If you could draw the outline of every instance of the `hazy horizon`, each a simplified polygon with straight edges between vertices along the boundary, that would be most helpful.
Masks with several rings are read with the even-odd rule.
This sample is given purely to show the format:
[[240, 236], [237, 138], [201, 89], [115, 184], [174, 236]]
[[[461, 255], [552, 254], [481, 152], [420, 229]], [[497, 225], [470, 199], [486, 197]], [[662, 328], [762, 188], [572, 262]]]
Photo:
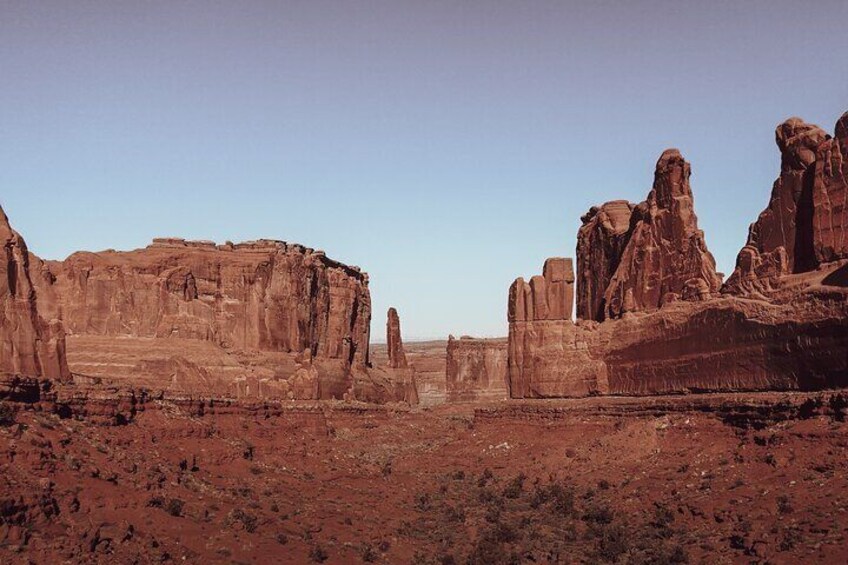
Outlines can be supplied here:
[[773, 129], [789, 116], [799, 116], [831, 133], [838, 117], [848, 109], [848, 2], [644, 3], [520, 2], [244, 2], [0, 2], [0, 130], [6, 143], [0, 158], [0, 203], [34, 254], [58, 260], [77, 250], [132, 249], [146, 246], [155, 237], [238, 241], [265, 238], [301, 243], [369, 272], [373, 307], [372, 340], [383, 341], [387, 307], [398, 308], [405, 340], [445, 339], [449, 335], [506, 336], [506, 293], [513, 278], [538, 274], [547, 256], [573, 256], [580, 217], [593, 205], [618, 198], [641, 202], [651, 187], [655, 162], [664, 149], [676, 146], [691, 163], [695, 210], [719, 270], [729, 275], [752, 222], [766, 205], [780, 165]]

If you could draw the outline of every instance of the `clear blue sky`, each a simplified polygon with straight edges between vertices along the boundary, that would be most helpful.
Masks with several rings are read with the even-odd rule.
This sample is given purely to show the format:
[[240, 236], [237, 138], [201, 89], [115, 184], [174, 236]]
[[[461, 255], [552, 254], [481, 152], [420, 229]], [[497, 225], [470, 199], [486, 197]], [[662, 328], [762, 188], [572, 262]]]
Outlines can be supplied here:
[[0, 201], [35, 253], [59, 259], [78, 249], [141, 248], [157, 235], [233, 241], [265, 237], [305, 243], [371, 273], [375, 338], [384, 337], [386, 307], [398, 307], [406, 339], [462, 334], [506, 335], [506, 291], [513, 278], [538, 273], [546, 256], [573, 255], [580, 216], [593, 204], [621, 197], [640, 202], [650, 189], [655, 161], [664, 148], [678, 146], [692, 165], [697, 215], [721, 270], [729, 272], [750, 224], [765, 205], [780, 163], [772, 132], [779, 121], [796, 114], [829, 130], [848, 105], [848, 1], [668, 2], [417, 1], [353, 2], [75, 1], [36, 2], [0, 0]]

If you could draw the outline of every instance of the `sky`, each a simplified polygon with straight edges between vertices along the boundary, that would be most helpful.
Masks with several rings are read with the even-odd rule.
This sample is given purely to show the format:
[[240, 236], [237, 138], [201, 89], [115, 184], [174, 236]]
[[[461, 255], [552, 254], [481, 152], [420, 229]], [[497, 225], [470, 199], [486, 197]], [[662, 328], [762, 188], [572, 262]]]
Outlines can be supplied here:
[[24, 1], [0, 1], [0, 203], [35, 254], [58, 260], [77, 250], [135, 249], [160, 236], [237, 241], [268, 237], [306, 244], [370, 273], [374, 340], [384, 339], [387, 307], [398, 308], [405, 339], [507, 335], [506, 290], [515, 277], [539, 274], [546, 256], [573, 256], [581, 217], [592, 205], [615, 199], [642, 201], [650, 190], [655, 162], [665, 148], [677, 146], [691, 163], [695, 210], [720, 270], [729, 275], [752, 222], [765, 206], [780, 164], [773, 128], [789, 116], [799, 116], [832, 132], [837, 118], [848, 109], [848, 3], [844, 1], [659, 2], [450, 0], [410, 1]]

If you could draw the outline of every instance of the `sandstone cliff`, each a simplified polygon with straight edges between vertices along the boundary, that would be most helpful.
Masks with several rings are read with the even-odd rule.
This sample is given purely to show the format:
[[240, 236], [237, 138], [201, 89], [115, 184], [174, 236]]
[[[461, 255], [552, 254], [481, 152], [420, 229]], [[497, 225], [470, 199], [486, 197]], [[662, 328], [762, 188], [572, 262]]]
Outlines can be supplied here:
[[817, 262], [822, 263], [848, 258], [848, 202], [848, 111], [837, 122], [835, 129], [835, 138], [824, 141], [817, 148], [813, 187], [813, 239], [814, 251]]
[[508, 315], [509, 321], [558, 320], [570, 320], [572, 316], [574, 296], [573, 287], [574, 279], [572, 259], [558, 258], [548, 258], [543, 267], [543, 274], [533, 276], [528, 284], [520, 277], [511, 285], [508, 306]]
[[75, 253], [64, 261], [43, 261], [30, 254], [38, 311], [46, 318], [61, 319], [69, 335], [71, 371], [89, 377], [131, 381], [195, 393], [302, 399], [351, 397], [358, 393], [384, 400], [396, 400], [396, 384], [368, 371], [371, 308], [367, 274], [328, 258], [323, 253], [296, 244], [267, 240], [225, 245], [176, 239], [157, 239], [147, 248], [126, 252]]
[[363, 367], [368, 361], [370, 302], [367, 274], [327, 258], [323, 252], [284, 242], [266, 240], [226, 245], [161, 238], [146, 248], [127, 252], [75, 253], [63, 262], [36, 261], [41, 272], [35, 277], [40, 309], [46, 316], [61, 318], [70, 334], [145, 337], [176, 337], [211, 341], [226, 348], [296, 353], [308, 352], [315, 357], [338, 359]]
[[0, 206], [0, 241], [3, 245], [3, 253], [0, 259], [0, 326], [0, 372], [7, 372], [27, 376], [43, 376], [59, 379], [66, 379], [70, 377], [65, 354], [65, 337], [61, 323], [55, 320], [47, 322], [38, 315], [37, 299], [30, 274], [29, 254], [24, 239], [12, 229], [5, 213]]
[[507, 340], [502, 338], [484, 339], [462, 336], [459, 340], [450, 335], [447, 343], [446, 372], [446, 389], [448, 401], [480, 401], [503, 400], [509, 397], [507, 370]]

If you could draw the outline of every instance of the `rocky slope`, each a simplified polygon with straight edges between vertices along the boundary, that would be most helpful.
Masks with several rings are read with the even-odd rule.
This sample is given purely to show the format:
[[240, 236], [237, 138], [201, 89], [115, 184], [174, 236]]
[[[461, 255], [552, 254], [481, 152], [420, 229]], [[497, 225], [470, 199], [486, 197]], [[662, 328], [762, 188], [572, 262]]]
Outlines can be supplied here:
[[182, 397], [150, 397], [131, 389], [89, 389], [20, 378], [14, 383], [0, 378], [0, 563], [266, 563], [512, 563], [516, 562], [657, 563], [845, 563], [848, 483], [843, 469], [846, 453], [846, 398], [837, 394], [707, 395], [645, 399], [592, 398], [579, 400], [444, 406], [424, 411], [350, 403], [212, 402]]

